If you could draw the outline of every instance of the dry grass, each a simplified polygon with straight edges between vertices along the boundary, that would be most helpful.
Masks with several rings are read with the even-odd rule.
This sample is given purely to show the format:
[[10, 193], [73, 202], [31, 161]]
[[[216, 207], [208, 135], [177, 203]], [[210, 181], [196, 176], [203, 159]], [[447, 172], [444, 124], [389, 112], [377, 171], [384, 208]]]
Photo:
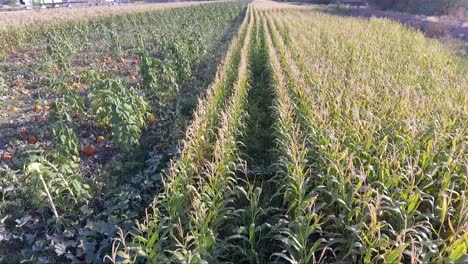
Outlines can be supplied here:
[[453, 30], [454, 26], [449, 24], [439, 22], [435, 22], [429, 21], [423, 26], [422, 30], [428, 34], [430, 36], [446, 36], [449, 32]]

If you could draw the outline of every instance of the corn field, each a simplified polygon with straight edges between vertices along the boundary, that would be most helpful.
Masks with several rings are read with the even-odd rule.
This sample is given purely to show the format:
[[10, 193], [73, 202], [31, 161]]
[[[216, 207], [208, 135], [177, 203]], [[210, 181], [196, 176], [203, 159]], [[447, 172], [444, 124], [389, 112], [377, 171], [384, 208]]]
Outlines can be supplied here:
[[[44, 46], [48, 50], [49, 62], [61, 82], [50, 81], [52, 87], [68, 93], [52, 107], [50, 115], [56, 128], [51, 135], [63, 139], [53, 144], [52, 149], [61, 151], [53, 156], [39, 155], [27, 167], [27, 175], [41, 180], [43, 197], [47, 197], [44, 211], [50, 222], [46, 233], [65, 236], [75, 229], [81, 234], [70, 238], [89, 239], [82, 232], [89, 224], [70, 224], [81, 215], [71, 216], [73, 210], [106, 208], [91, 198], [97, 194], [91, 178], [71, 169], [73, 176], [58, 183], [48, 175], [69, 175], [62, 169], [69, 160], [82, 167], [86, 159], [78, 153], [81, 136], [73, 136], [83, 126], [73, 126], [73, 117], [62, 113], [79, 111], [104, 128], [124, 155], [136, 149], [140, 141], [154, 145], [167, 138], [166, 145], [177, 144], [177, 154], [169, 155], [168, 146], [155, 148], [146, 159], [145, 171], [128, 180], [140, 184], [107, 195], [120, 195], [132, 204], [95, 222], [111, 228], [95, 260], [75, 253], [81, 248], [69, 246], [71, 239], [64, 239], [64, 255], [71, 261], [128, 263], [468, 263], [468, 71], [456, 56], [436, 40], [389, 20], [349, 18], [325, 13], [312, 6], [260, 1], [215, 3], [164, 11], [154, 11], [101, 18], [109, 27], [110, 41], [100, 40], [94, 19], [68, 23], [90, 40], [86, 54], [96, 47], [104, 47], [110, 58], [138, 58], [137, 87], [101, 71], [85, 71], [78, 80], [87, 88], [85, 96], [68, 87], [67, 78], [76, 78], [75, 57], [67, 57], [67, 45], [60, 44], [65, 37], [57, 33], [41, 36], [42, 28], [28, 31], [22, 47]], [[213, 61], [213, 78], [197, 76], [197, 65], [203, 65], [204, 55], [222, 45], [218, 32], [234, 27], [218, 62]], [[147, 120], [161, 126], [149, 140], [144, 140]], [[80, 49], [79, 41], [69, 37], [69, 50]], [[77, 205], [62, 205], [59, 198], [65, 195]], [[153, 23], [165, 20], [169, 28], [152, 28]], [[124, 104], [109, 105], [107, 97]], [[132, 215], [117, 215], [133, 207]], [[129, 108], [121, 115], [115, 110], [125, 106]], [[3, 53], [12, 54], [14, 44]], [[147, 198], [130, 196], [133, 191]], [[18, 40], [12, 37], [4, 39], [9, 43]], [[115, 30], [120, 22], [125, 30]], [[200, 83], [196, 89], [188, 88], [195, 83]], [[39, 260], [45, 255], [32, 254]]]
[[[460, 70], [451, 57], [439, 44], [395, 23], [377, 19], [365, 20], [335, 17], [307, 9], [265, 2], [250, 4], [245, 18], [205, 99], [201, 101], [181, 146], [181, 158], [173, 162], [164, 184], [164, 191], [156, 197], [144, 220], [137, 222], [138, 232], [118, 238], [115, 243], [113, 260], [122, 263], [156, 262], [197, 263], [442, 263], [466, 261], [468, 240], [467, 163], [467, 106], [466, 73]], [[271, 155], [269, 163], [255, 155], [246, 155], [253, 150], [246, 142], [259, 135], [271, 134], [270, 142], [254, 149]], [[251, 127], [261, 111], [272, 120], [255, 129]], [[269, 101], [248, 94], [259, 94], [273, 99]], [[252, 108], [257, 102], [248, 100], [262, 100], [266, 103]]]

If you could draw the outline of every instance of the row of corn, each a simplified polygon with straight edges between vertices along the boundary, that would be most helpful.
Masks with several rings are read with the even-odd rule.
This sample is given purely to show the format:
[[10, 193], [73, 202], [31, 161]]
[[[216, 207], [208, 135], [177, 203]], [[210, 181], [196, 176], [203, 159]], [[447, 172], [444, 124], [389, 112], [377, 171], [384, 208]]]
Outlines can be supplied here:
[[[182, 152], [165, 181], [165, 191], [156, 199], [146, 220], [139, 224], [139, 233], [129, 241], [121, 238], [123, 261], [136, 263], [150, 259], [163, 262], [186, 263], [331, 263], [461, 263], [467, 260], [468, 236], [467, 165], [468, 113], [466, 84], [468, 76], [441, 45], [395, 23], [386, 20], [343, 18], [317, 12], [310, 8], [260, 2], [250, 4], [243, 23], [207, 96], [200, 103], [192, 124], [182, 145]], [[274, 118], [275, 174], [251, 176], [248, 172], [249, 166], [242, 158], [239, 139], [245, 130], [249, 89], [253, 85], [251, 73], [260, 60], [252, 54], [260, 54], [266, 61], [270, 78], [269, 87], [274, 98], [271, 114]]]

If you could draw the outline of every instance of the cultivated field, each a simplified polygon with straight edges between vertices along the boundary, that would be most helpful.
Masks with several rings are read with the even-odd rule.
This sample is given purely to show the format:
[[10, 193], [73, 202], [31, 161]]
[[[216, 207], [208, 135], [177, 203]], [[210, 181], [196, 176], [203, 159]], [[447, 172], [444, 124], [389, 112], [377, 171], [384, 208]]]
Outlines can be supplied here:
[[[0, 185], [4, 198], [0, 208], [0, 246], [25, 249], [16, 259], [129, 263], [462, 263], [468, 262], [468, 74], [462, 62], [437, 41], [389, 20], [341, 17], [324, 13], [315, 7], [256, 1], [218, 3], [68, 22], [64, 25], [28, 30], [19, 50], [7, 49], [1, 67], [7, 88], [0, 106], [5, 110], [0, 123], [2, 158]], [[12, 256], [0, 250], [6, 262]]]
[[[121, 256], [136, 263], [146, 258], [156, 262], [199, 263], [267, 263], [271, 262], [312, 263], [349, 262], [353, 263], [442, 262], [459, 261], [466, 257], [468, 208], [467, 197], [467, 104], [466, 75], [457, 72], [457, 67], [447, 53], [434, 41], [427, 40], [418, 34], [390, 21], [343, 18], [317, 13], [304, 8], [273, 4], [269, 2], [255, 2], [249, 6], [246, 17], [206, 98], [200, 103], [182, 146], [180, 159], [174, 162], [170, 172], [164, 180], [164, 192], [157, 197], [146, 219], [138, 222], [139, 234], [127, 237]], [[123, 236], [117, 244], [124, 245]]]
[[0, 30], [6, 30], [15, 29], [33, 26], [38, 27], [49, 27], [51, 23], [60, 25], [64, 21], [75, 20], [87, 20], [91, 18], [119, 15], [168, 9], [182, 7], [194, 6], [206, 3], [206, 1], [198, 1], [196, 2], [185, 2], [150, 4], [136, 4], [117, 6], [94, 6], [90, 7], [84, 6], [69, 8], [49, 9], [29, 10], [9, 12], [0, 12]]
[[[0, 259], [6, 263], [15, 263], [27, 259], [62, 263], [70, 261], [100, 263], [109, 251], [118, 226], [128, 231], [133, 228], [134, 220], [144, 216], [144, 210], [161, 188], [161, 174], [170, 165], [169, 161], [177, 155], [177, 143], [183, 135], [199, 96], [205, 94], [206, 88], [215, 76], [217, 67], [244, 16], [246, 3], [225, 3], [195, 4], [183, 4], [157, 5], [135, 6], [118, 15], [90, 16], [96, 9], [76, 9], [72, 19], [60, 22], [0, 31], [0, 110], [0, 191], [3, 197], [0, 207]], [[63, 13], [71, 10], [56, 10]]]

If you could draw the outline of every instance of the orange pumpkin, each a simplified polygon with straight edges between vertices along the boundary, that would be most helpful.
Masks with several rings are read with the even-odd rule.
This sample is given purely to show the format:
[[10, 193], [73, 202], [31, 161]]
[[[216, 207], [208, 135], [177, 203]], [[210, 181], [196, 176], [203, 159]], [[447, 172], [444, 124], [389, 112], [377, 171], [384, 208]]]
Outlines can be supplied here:
[[36, 112], [40, 112], [42, 110], [42, 106], [38, 104], [36, 104], [34, 108]]
[[132, 76], [130, 78], [132, 81], [136, 81], [137, 80], [136, 76]]
[[79, 116], [79, 112], [77, 110], [75, 113], [74, 111], [73, 117], [76, 118]]
[[28, 138], [28, 143], [31, 144], [35, 144], [37, 141], [37, 137], [36, 136], [32, 136]]
[[159, 121], [158, 120], [156, 117], [152, 116], [153, 117], [150, 117], [149, 121], [151, 122], [149, 123], [155, 124]]
[[90, 157], [95, 154], [96, 151], [94, 146], [92, 145], [88, 146], [84, 149], [84, 154], [89, 157]]
[[45, 105], [45, 107], [44, 107], [46, 111], [49, 111], [50, 110], [50, 106], [49, 105]]
[[4, 161], [8, 160], [11, 160], [12, 159], [12, 155], [7, 153], [4, 153], [1, 158], [1, 160], [6, 160]]
[[112, 58], [110, 57], [103, 57], [102, 62], [107, 63], [112, 61]]
[[16, 107], [12, 107], [11, 110], [13, 112], [17, 112], [18, 110], [18, 108]]
[[97, 142], [99, 143], [105, 140], [105, 137], [101, 135], [97, 137]]

